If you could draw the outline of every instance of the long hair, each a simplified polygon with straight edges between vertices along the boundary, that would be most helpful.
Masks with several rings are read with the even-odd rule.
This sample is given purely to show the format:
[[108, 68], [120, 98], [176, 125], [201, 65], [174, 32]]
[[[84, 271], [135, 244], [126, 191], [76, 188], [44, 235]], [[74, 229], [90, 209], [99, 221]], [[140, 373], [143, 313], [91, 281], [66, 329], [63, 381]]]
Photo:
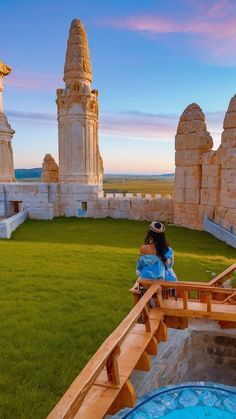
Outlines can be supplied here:
[[151, 230], [149, 230], [145, 238], [144, 243], [146, 244], [150, 244], [150, 241], [153, 241], [154, 244], [156, 249], [156, 253], [164, 263], [166, 262], [165, 254], [168, 249], [169, 245], [164, 232], [160, 233], [156, 233]]

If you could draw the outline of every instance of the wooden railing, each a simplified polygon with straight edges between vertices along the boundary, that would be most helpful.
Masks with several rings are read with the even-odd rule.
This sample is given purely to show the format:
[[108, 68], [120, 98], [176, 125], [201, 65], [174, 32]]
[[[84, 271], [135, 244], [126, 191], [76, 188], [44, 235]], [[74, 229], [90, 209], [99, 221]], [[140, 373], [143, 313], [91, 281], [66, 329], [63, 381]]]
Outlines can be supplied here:
[[232, 265], [217, 276], [210, 281], [209, 284], [211, 286], [218, 286], [218, 287], [223, 285], [226, 280], [230, 278], [232, 273], [236, 270], [236, 263], [235, 263]]
[[[236, 297], [236, 289], [220, 288], [221, 287], [210, 286], [203, 283], [198, 284], [178, 281], [178, 282], [157, 281], [162, 288], [162, 292], [157, 293], [157, 306], [160, 307], [165, 315], [172, 316], [192, 318], [192, 317], [201, 318], [207, 318], [215, 320], [221, 320], [233, 322], [236, 322], [236, 305], [230, 305], [230, 302], [234, 301]], [[169, 289], [176, 290], [176, 295], [181, 295], [181, 297], [175, 298], [168, 298], [165, 290]], [[153, 280], [140, 280], [139, 282], [146, 288], [153, 284]], [[222, 302], [217, 296], [221, 295], [225, 297]]]
[[[171, 282], [157, 280], [153, 281], [139, 281], [147, 290], [143, 296], [134, 292], [135, 306], [115, 330], [105, 341], [71, 385], [62, 398], [48, 416], [48, 419], [101, 419], [107, 414], [113, 414], [124, 407], [132, 407], [135, 403], [135, 391], [129, 380], [130, 375], [135, 368], [146, 371], [150, 370], [150, 360], [149, 355], [157, 355], [158, 341], [165, 341], [167, 337], [167, 325], [176, 328], [187, 328], [188, 318], [204, 318], [217, 320], [224, 323], [224, 327], [236, 327], [236, 289], [228, 289], [217, 286], [230, 274], [236, 269], [236, 263], [212, 280], [209, 284], [193, 282]], [[153, 299], [156, 303], [154, 308], [150, 308], [153, 303]], [[170, 288], [174, 293], [167, 293]]]
[[[159, 284], [151, 284], [148, 290], [114, 332], [108, 337], [69, 388], [62, 398], [49, 415], [47, 419], [75, 418], [92, 419], [102, 418], [108, 411], [112, 411], [112, 403], [114, 412], [125, 406], [133, 406], [135, 402], [135, 394], [132, 386], [128, 379], [134, 368], [147, 370], [150, 365], [147, 356], [148, 353], [155, 354], [157, 351], [157, 342], [161, 340], [166, 340], [166, 327], [162, 321], [163, 317], [162, 311], [160, 310], [153, 313], [149, 306], [149, 301], [160, 289]], [[140, 343], [134, 343], [134, 352], [132, 358], [127, 352], [125, 344], [126, 338]], [[101, 397], [97, 406], [95, 399], [100, 395], [105, 397]], [[138, 318], [141, 323], [137, 323]]]

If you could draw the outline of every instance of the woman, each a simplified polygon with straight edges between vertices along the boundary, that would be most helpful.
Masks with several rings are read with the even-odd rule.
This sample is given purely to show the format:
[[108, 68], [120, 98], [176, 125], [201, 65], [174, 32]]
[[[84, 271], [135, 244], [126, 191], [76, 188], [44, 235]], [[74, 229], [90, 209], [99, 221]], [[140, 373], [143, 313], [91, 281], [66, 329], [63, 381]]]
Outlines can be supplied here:
[[141, 246], [140, 251], [140, 256], [138, 260], [137, 267], [137, 271], [138, 279], [146, 278], [147, 279], [160, 279], [168, 281], [176, 281], [177, 278], [172, 268], [174, 264], [174, 253], [172, 249], [169, 245], [166, 239], [165, 234], [165, 226], [159, 222], [154, 221], [149, 225], [149, 229], [144, 241], [144, 245]]

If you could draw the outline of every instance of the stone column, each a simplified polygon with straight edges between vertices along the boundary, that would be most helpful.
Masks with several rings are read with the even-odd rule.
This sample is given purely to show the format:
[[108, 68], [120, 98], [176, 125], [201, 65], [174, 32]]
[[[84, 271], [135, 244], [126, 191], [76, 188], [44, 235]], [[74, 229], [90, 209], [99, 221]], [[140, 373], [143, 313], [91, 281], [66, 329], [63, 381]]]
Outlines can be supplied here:
[[15, 181], [14, 173], [13, 154], [11, 142], [13, 135], [15, 132], [11, 127], [8, 122], [7, 118], [3, 112], [2, 97], [2, 93], [3, 87], [2, 85], [3, 77], [9, 75], [12, 69], [2, 62], [0, 62], [0, 183], [11, 182]]
[[203, 218], [201, 211], [201, 196], [200, 196], [202, 172], [201, 163], [201, 156], [212, 147], [213, 143], [212, 139], [206, 128], [205, 117], [200, 107], [196, 104], [191, 104], [186, 108], [181, 117], [178, 125], [175, 143], [176, 152], [175, 157], [176, 168], [175, 175], [175, 191], [174, 214], [174, 223], [180, 225], [195, 229], [201, 229]]
[[81, 21], [77, 19], [73, 19], [71, 26], [67, 47], [64, 75], [65, 89], [57, 89], [59, 147], [59, 182], [64, 183], [76, 183], [79, 185], [96, 185], [98, 190], [101, 190], [101, 176], [97, 125], [98, 125], [98, 90], [91, 90], [92, 72], [87, 37], [85, 29]]

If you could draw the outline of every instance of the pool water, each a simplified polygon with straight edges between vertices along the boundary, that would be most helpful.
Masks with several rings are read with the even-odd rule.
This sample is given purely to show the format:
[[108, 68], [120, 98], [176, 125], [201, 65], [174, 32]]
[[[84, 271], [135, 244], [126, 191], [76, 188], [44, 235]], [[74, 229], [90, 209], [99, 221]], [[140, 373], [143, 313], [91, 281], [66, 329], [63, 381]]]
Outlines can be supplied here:
[[220, 384], [212, 383], [199, 382], [197, 383], [187, 383], [163, 388], [150, 392], [142, 398], [134, 409], [121, 412], [116, 416], [117, 418], [138, 419], [152, 419], [156, 418], [177, 419], [201, 419], [205, 418], [210, 419], [236, 419], [236, 387], [231, 387]]

